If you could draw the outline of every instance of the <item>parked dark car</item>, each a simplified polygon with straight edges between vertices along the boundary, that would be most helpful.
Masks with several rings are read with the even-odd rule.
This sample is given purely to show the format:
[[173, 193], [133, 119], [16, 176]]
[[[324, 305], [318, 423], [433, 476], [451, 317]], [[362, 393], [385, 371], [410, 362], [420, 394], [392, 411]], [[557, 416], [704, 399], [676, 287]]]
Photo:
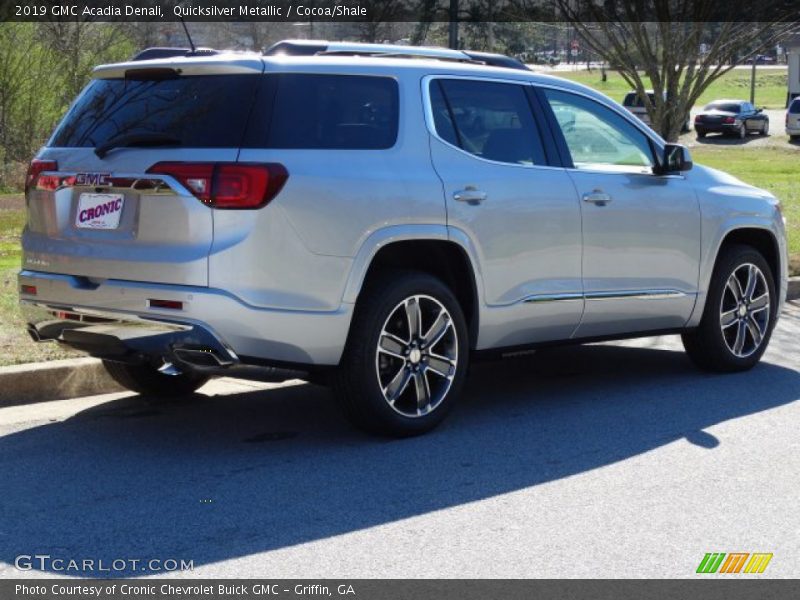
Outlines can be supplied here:
[[756, 132], [762, 135], [767, 135], [769, 130], [769, 120], [763, 109], [755, 108], [750, 102], [739, 100], [719, 100], [706, 105], [701, 112], [695, 116], [694, 125], [698, 138], [704, 138], [707, 133], [716, 132], [731, 135], [735, 135], [742, 139], [749, 133]]

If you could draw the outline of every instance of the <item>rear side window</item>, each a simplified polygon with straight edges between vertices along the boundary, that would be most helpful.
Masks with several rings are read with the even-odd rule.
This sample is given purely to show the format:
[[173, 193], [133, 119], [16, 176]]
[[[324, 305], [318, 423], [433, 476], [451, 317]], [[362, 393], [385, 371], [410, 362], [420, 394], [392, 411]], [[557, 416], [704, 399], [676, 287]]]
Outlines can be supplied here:
[[206, 75], [145, 80], [137, 79], [99, 79], [92, 81], [62, 121], [51, 138], [50, 145], [57, 147], [95, 147], [120, 136], [162, 136], [175, 139], [176, 145], [187, 147], [240, 147], [254, 96], [258, 87], [259, 75]]
[[796, 98], [791, 104], [789, 108], [789, 113], [794, 114], [800, 114], [800, 98]]
[[543, 146], [523, 85], [479, 81], [438, 79], [431, 82], [431, 104], [436, 132], [441, 138], [476, 156], [493, 161], [526, 165], [546, 164]]
[[[396, 143], [398, 128], [398, 85], [394, 79], [386, 77], [307, 74], [278, 74], [265, 77], [275, 89], [265, 146], [269, 148], [300, 149], [350, 149], [369, 150], [388, 149]], [[254, 140], [250, 145], [259, 146]]]

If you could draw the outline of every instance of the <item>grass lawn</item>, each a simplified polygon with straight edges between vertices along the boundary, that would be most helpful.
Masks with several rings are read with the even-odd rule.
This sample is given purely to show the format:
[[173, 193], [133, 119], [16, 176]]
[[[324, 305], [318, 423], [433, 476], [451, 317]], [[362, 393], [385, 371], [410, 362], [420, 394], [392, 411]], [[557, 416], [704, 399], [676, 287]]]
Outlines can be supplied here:
[[750, 184], [768, 190], [781, 200], [784, 214], [786, 218], [790, 255], [800, 254], [800, 184], [800, 151], [788, 145], [784, 147], [778, 146], [749, 148], [722, 146], [711, 146], [695, 147], [691, 149], [693, 160], [697, 163], [723, 170]]
[[[761, 69], [757, 68], [755, 99], [755, 106], [777, 109], [785, 107], [787, 88], [787, 69]], [[696, 105], [698, 109], [714, 99], [740, 99], [749, 100], [750, 90], [750, 69], [736, 69], [728, 72], [710, 86], [700, 98]], [[617, 72], [607, 71], [608, 77], [606, 82], [601, 81], [601, 73], [597, 68], [590, 72], [585, 70], [557, 72], [552, 74], [584, 84], [604, 93], [619, 102], [623, 101], [625, 95], [631, 88]]]

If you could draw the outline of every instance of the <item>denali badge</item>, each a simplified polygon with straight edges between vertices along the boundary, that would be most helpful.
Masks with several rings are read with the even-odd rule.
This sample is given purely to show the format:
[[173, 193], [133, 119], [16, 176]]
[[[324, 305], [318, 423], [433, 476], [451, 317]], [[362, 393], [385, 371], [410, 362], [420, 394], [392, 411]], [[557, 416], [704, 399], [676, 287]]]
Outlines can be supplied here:
[[75, 186], [110, 186], [111, 184], [110, 177], [111, 173], [78, 173], [75, 177]]

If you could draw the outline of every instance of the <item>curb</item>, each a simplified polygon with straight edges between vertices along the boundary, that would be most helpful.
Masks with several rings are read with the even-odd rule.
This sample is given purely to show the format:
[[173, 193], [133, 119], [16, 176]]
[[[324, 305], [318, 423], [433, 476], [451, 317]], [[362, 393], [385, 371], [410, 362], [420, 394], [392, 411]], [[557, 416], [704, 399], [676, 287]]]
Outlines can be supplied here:
[[800, 298], [800, 277], [791, 277], [788, 279], [787, 300], [794, 300]]
[[78, 358], [55, 361], [0, 367], [0, 407], [12, 406], [124, 391], [106, 372], [100, 360], [92, 358]]

